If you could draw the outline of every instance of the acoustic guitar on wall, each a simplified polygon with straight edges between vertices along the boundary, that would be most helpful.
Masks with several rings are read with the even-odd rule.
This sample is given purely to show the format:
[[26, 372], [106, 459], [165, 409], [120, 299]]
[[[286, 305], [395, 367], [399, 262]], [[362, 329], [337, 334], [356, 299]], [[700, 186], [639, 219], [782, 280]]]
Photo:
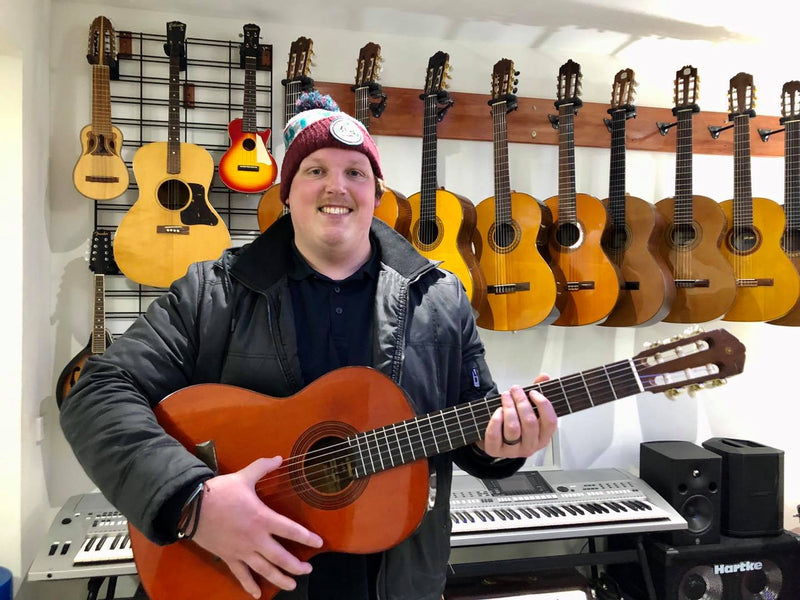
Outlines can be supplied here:
[[273, 183], [277, 176], [278, 167], [267, 147], [271, 133], [270, 129], [259, 131], [257, 125], [256, 92], [256, 73], [264, 49], [259, 43], [260, 28], [254, 24], [246, 24], [243, 28], [244, 39], [240, 46], [240, 56], [241, 64], [245, 71], [243, 102], [243, 117], [232, 120], [228, 127], [230, 147], [221, 158], [218, 167], [220, 178], [225, 185], [232, 190], [247, 193], [263, 192]]
[[107, 230], [96, 230], [92, 235], [89, 263], [90, 269], [93, 273], [94, 286], [93, 291], [92, 314], [93, 324], [89, 341], [85, 347], [72, 358], [62, 371], [58, 379], [56, 387], [56, 400], [58, 408], [77, 381], [86, 361], [90, 356], [104, 353], [106, 349], [113, 341], [112, 337], [105, 327], [105, 275], [119, 273], [114, 261], [111, 237], [111, 232]]
[[559, 69], [556, 107], [559, 112], [557, 117], [551, 115], [551, 121], [559, 130], [558, 195], [544, 201], [553, 215], [554, 223], [549, 236], [550, 259], [554, 270], [560, 270], [564, 278], [563, 288], [558, 295], [557, 304], [560, 314], [554, 325], [575, 326], [599, 323], [606, 319], [616, 304], [620, 289], [620, 280], [616, 266], [610, 261], [600, 242], [608, 226], [607, 210], [598, 199], [587, 194], [576, 193], [575, 168], [574, 117], [582, 103], [579, 96], [581, 75], [579, 64], [569, 60]]
[[606, 253], [619, 270], [621, 277], [621, 287], [618, 302], [602, 326], [644, 326], [659, 322], [668, 314], [675, 295], [674, 282], [668, 266], [657, 250], [657, 245], [664, 228], [664, 219], [650, 203], [626, 193], [625, 131], [627, 119], [637, 116], [633, 101], [636, 83], [633, 69], [623, 69], [616, 74], [612, 89], [611, 106], [608, 111], [612, 117], [605, 120], [611, 131], [609, 197], [603, 201], [608, 210], [611, 224], [602, 241]]
[[[241, 388], [217, 384], [202, 384], [182, 389], [162, 400], [154, 409], [158, 422], [189, 451], [195, 453], [199, 444], [212, 445], [216, 459], [212, 464], [222, 474], [236, 472], [260, 456], [284, 456], [282, 465], [255, 484], [258, 496], [271, 509], [319, 534], [325, 543], [317, 549], [286, 541], [287, 550], [303, 561], [320, 552], [374, 553], [394, 546], [413, 533], [429, 508], [429, 458], [480, 441], [491, 416], [501, 402], [497, 395], [422, 415], [415, 415], [403, 390], [381, 372], [365, 367], [345, 367], [325, 375], [294, 396], [276, 399]], [[713, 385], [744, 370], [745, 346], [723, 329], [655, 345], [632, 358], [531, 386], [547, 396], [560, 417], [643, 392], [657, 393], [687, 386]], [[250, 598], [224, 563], [190, 540], [167, 545], [153, 544], [132, 526], [130, 532], [136, 568], [150, 600], [246, 600]], [[272, 599], [279, 589], [256, 574], [262, 600]], [[375, 402], [380, 402], [380, 410], [364, 410]]]
[[180, 72], [185, 63], [185, 24], [174, 21], [168, 23], [165, 50], [169, 57], [169, 92], [168, 141], [148, 143], [137, 150], [133, 160], [133, 168], [139, 188], [139, 197], [122, 219], [115, 235], [114, 246], [115, 259], [122, 273], [134, 282], [155, 287], [167, 287], [176, 279], [184, 275], [190, 264], [197, 261], [216, 259], [231, 243], [228, 228], [208, 200], [208, 192], [214, 172], [213, 157], [203, 148], [193, 144], [180, 142]]
[[441, 50], [430, 58], [426, 72], [425, 88], [421, 98], [424, 102], [421, 178], [421, 191], [409, 197], [412, 213], [411, 242], [422, 255], [433, 260], [442, 261], [440, 267], [455, 274], [462, 282], [473, 307], [477, 312], [485, 301], [486, 287], [485, 281], [472, 247], [477, 217], [474, 204], [467, 199], [437, 186], [437, 126], [454, 101], [444, 87], [449, 67], [449, 56]]
[[[380, 55], [381, 49], [378, 44], [370, 42], [361, 49], [358, 57], [355, 81], [353, 88], [355, 95], [355, 112], [354, 116], [369, 132], [371, 117], [379, 118], [385, 108], [386, 98], [378, 81], [382, 59]], [[411, 218], [411, 209], [407, 198], [400, 193], [387, 187], [380, 199], [380, 203], [375, 210], [375, 217], [385, 222], [404, 237], [409, 238], [409, 234]]]
[[96, 200], [108, 200], [118, 197], [126, 191], [129, 185], [129, 175], [127, 167], [120, 156], [123, 140], [122, 132], [111, 123], [110, 81], [111, 67], [116, 64], [116, 43], [114, 30], [109, 20], [103, 16], [96, 17], [90, 27], [87, 58], [92, 67], [92, 122], [81, 129], [80, 136], [82, 151], [73, 171], [73, 182], [77, 190], [86, 197]]
[[517, 73], [511, 60], [502, 58], [493, 67], [490, 106], [493, 125], [494, 196], [481, 201], [476, 208], [479, 256], [480, 266], [487, 284], [486, 302], [480, 307], [477, 323], [480, 327], [499, 331], [518, 330], [552, 322], [559, 315], [556, 305], [557, 290], [556, 279], [542, 252], [547, 253], [547, 228], [552, 222], [550, 210], [530, 195], [511, 190], [509, 174], [507, 114], [518, 108], [516, 93]]
[[782, 317], [796, 304], [800, 295], [800, 280], [797, 270], [780, 245], [785, 226], [785, 215], [780, 205], [767, 198], [753, 197], [751, 180], [750, 119], [755, 116], [755, 90], [752, 75], [742, 72], [731, 78], [728, 94], [730, 119], [734, 124], [734, 198], [719, 204], [729, 222], [721, 249], [734, 271], [737, 291], [732, 305], [722, 319], [729, 321], [765, 321]]
[[[290, 120], [296, 113], [295, 103], [302, 93], [312, 91], [315, 83], [309, 76], [313, 53], [313, 42], [310, 38], [300, 37], [291, 44], [288, 60], [286, 78], [281, 82], [284, 86], [284, 124]], [[288, 209], [282, 202], [280, 196], [280, 183], [274, 183], [265, 191], [260, 200], [257, 209], [257, 218], [259, 229], [262, 233], [281, 216], [287, 213]]]
[[697, 104], [699, 81], [696, 67], [685, 66], [676, 72], [674, 87], [675, 106], [672, 111], [677, 120], [675, 196], [657, 202], [656, 209], [667, 223], [659, 243], [659, 252], [669, 266], [675, 283], [676, 295], [671, 309], [663, 321], [683, 323], [700, 323], [721, 317], [731, 305], [736, 293], [735, 279], [730, 265], [721, 252], [720, 246], [727, 224], [727, 219], [719, 204], [709, 197], [693, 194], [692, 117], [700, 110]]

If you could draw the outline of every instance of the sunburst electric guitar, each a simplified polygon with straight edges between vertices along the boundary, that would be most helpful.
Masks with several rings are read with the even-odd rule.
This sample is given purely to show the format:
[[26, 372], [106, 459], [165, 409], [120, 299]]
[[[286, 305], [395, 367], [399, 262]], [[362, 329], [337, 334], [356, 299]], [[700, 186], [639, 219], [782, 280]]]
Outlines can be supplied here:
[[755, 90], [752, 74], [739, 73], [731, 79], [728, 93], [730, 119], [734, 124], [734, 198], [720, 204], [729, 224], [720, 250], [734, 269], [737, 292], [733, 303], [722, 319], [730, 321], [764, 321], [782, 317], [796, 304], [800, 295], [800, 281], [797, 270], [781, 246], [781, 237], [784, 233], [785, 215], [780, 205], [770, 199], [751, 196], [750, 118], [755, 116]]
[[115, 33], [110, 21], [104, 16], [96, 17], [90, 27], [87, 58], [92, 67], [92, 123], [83, 127], [80, 133], [82, 151], [73, 171], [73, 182], [77, 190], [86, 197], [96, 200], [109, 200], [119, 196], [125, 192], [129, 184], [129, 175], [127, 167], [119, 154], [124, 140], [121, 131], [111, 123], [110, 83], [110, 68], [116, 62]]
[[[371, 117], [379, 118], [385, 108], [386, 98], [378, 81], [382, 59], [380, 55], [381, 49], [378, 44], [370, 42], [361, 49], [358, 57], [355, 81], [353, 88], [355, 95], [355, 117], [369, 131]], [[403, 236], [409, 239], [409, 234], [411, 218], [411, 209], [407, 198], [402, 194], [387, 187], [374, 213], [377, 218], [385, 222]]]
[[518, 75], [511, 60], [503, 59], [495, 64], [492, 75], [491, 115], [493, 124], [494, 196], [481, 201], [476, 208], [480, 267], [485, 277], [487, 287], [486, 300], [479, 310], [477, 325], [492, 330], [517, 330], [551, 322], [559, 315], [556, 305], [557, 288], [555, 276], [542, 253], [547, 251], [547, 227], [552, 224], [550, 210], [530, 195], [511, 190], [509, 176], [507, 114], [517, 109], [516, 84]]
[[611, 131], [609, 196], [604, 202], [608, 210], [611, 224], [602, 241], [606, 253], [619, 270], [621, 277], [621, 288], [617, 304], [602, 325], [607, 326], [644, 326], [659, 322], [668, 314], [675, 295], [674, 282], [668, 266], [657, 250], [657, 245], [664, 228], [664, 219], [650, 203], [626, 193], [625, 133], [627, 119], [637, 116], [633, 100], [636, 83], [633, 69], [623, 69], [616, 74], [612, 89], [611, 106], [608, 111], [612, 118], [605, 120]]
[[122, 219], [114, 239], [114, 255], [121, 272], [136, 283], [156, 287], [167, 287], [176, 279], [183, 276], [191, 263], [202, 260], [216, 259], [231, 243], [227, 227], [208, 200], [208, 192], [214, 172], [213, 158], [205, 149], [193, 144], [180, 142], [180, 72], [185, 60], [185, 23], [168, 22], [165, 50], [169, 57], [169, 92], [168, 141], [147, 143], [134, 154], [133, 167], [140, 193], [138, 199]]
[[700, 110], [697, 104], [699, 81], [696, 67], [685, 66], [677, 71], [674, 84], [675, 105], [672, 111], [677, 120], [675, 196], [658, 201], [656, 208], [666, 222], [664, 233], [659, 242], [659, 252], [669, 266], [674, 279], [676, 295], [670, 311], [664, 319], [668, 322], [699, 323], [722, 317], [731, 305], [736, 293], [735, 280], [732, 268], [721, 252], [720, 245], [728, 221], [718, 203], [708, 197], [693, 194], [692, 145], [693, 140], [692, 123], [693, 114]]
[[549, 238], [550, 259], [554, 270], [559, 269], [564, 277], [563, 287], [558, 296], [557, 305], [560, 315], [553, 325], [575, 326], [603, 322], [617, 303], [620, 287], [620, 278], [616, 267], [605, 253], [600, 241], [608, 226], [607, 210], [598, 199], [590, 195], [576, 193], [575, 184], [574, 117], [582, 103], [579, 96], [581, 73], [579, 64], [569, 59], [559, 70], [556, 107], [559, 112], [558, 117], [552, 117], [551, 122], [559, 129], [558, 195], [544, 201], [553, 215], [554, 222]]
[[240, 46], [240, 56], [241, 66], [245, 69], [243, 103], [243, 117], [232, 120], [229, 124], [228, 129], [231, 142], [229, 148], [221, 158], [218, 167], [220, 178], [225, 185], [232, 190], [247, 193], [263, 192], [273, 183], [277, 176], [278, 167], [267, 147], [271, 133], [270, 129], [259, 131], [257, 127], [256, 88], [256, 73], [264, 49], [259, 43], [260, 28], [254, 24], [247, 24], [243, 26], [244, 39]]
[[[296, 113], [295, 103], [301, 94], [313, 90], [314, 82], [309, 76], [313, 53], [313, 40], [301, 36], [291, 44], [288, 60], [286, 78], [281, 82], [284, 86], [284, 123], [288, 122]], [[257, 209], [257, 218], [259, 229], [262, 233], [289, 209], [280, 200], [280, 183], [275, 183], [266, 190], [260, 199]]]
[[[428, 508], [429, 468], [426, 458], [480, 441], [494, 410], [501, 405], [497, 395], [423, 415], [415, 415], [404, 392], [380, 372], [364, 367], [348, 367], [328, 373], [291, 398], [274, 398], [231, 386], [204, 384], [186, 388], [165, 398], [154, 409], [160, 425], [192, 452], [202, 443], [213, 443], [219, 474], [236, 472], [260, 456], [284, 456], [283, 464], [256, 484], [256, 492], [267, 506], [319, 534], [325, 542], [319, 550], [286, 541], [286, 549], [303, 561], [320, 552], [374, 553], [396, 545], [415, 531]], [[633, 358], [530, 386], [547, 395], [559, 417], [632, 395], [716, 382], [743, 371], [745, 347], [725, 330], [716, 330], [650, 347]], [[250, 598], [222, 561], [188, 540], [160, 547], [146, 539], [138, 530], [131, 528], [131, 540], [138, 573], [150, 600], [245, 600]], [[273, 598], [279, 589], [255, 574], [263, 600]], [[380, 410], [365, 410], [377, 401]]]
[[[786, 224], [781, 241], [783, 249], [800, 274], [800, 81], [790, 81], [783, 84], [781, 99], [782, 114], [781, 121], [785, 129], [785, 188], [784, 209]], [[786, 315], [769, 322], [776, 325], [793, 326], [800, 326], [800, 298]]]
[[441, 267], [455, 274], [462, 282], [473, 307], [477, 312], [484, 301], [486, 292], [485, 281], [472, 247], [477, 218], [474, 204], [470, 200], [439, 187], [437, 183], [437, 126], [454, 102], [445, 88], [445, 80], [449, 67], [449, 57], [447, 53], [439, 51], [429, 59], [424, 91], [421, 97], [424, 103], [421, 179], [421, 191], [409, 197], [412, 213], [411, 242], [420, 253], [429, 259], [442, 261]]

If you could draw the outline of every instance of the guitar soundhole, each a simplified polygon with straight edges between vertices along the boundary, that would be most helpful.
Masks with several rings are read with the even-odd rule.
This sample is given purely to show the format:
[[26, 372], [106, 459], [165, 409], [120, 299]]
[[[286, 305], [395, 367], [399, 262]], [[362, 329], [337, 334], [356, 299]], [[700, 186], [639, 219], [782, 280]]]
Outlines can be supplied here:
[[242, 145], [243, 149], [247, 151], [251, 151], [255, 150], [256, 145], [254, 140], [250, 138], [245, 138], [247, 139], [243, 140]]
[[672, 230], [671, 238], [675, 247], [684, 247], [692, 245], [696, 237], [696, 231], [693, 224], [675, 224]]
[[172, 179], [164, 182], [159, 186], [157, 193], [157, 197], [160, 204], [165, 208], [169, 210], [179, 210], [187, 205], [191, 197], [190, 190], [182, 181]]
[[414, 225], [412, 233], [412, 239], [416, 240], [418, 249], [425, 251], [429, 251], [437, 247], [442, 239], [442, 235], [443, 227], [440, 219], [437, 217], [434, 219], [420, 219]]
[[308, 482], [314, 489], [323, 494], [335, 494], [343, 490], [352, 483], [355, 478], [353, 457], [350, 453], [336, 452], [344, 441], [334, 437], [326, 437], [315, 442], [309, 449], [305, 463], [305, 471]]
[[502, 254], [512, 252], [519, 244], [521, 235], [521, 230], [517, 222], [513, 221], [504, 223], [495, 223], [491, 226], [487, 237], [490, 239], [493, 250], [497, 253]]
[[613, 252], [620, 252], [626, 249], [629, 239], [629, 234], [626, 226], [621, 227], [612, 227], [604, 240], [604, 246], [609, 250]]
[[733, 250], [738, 253], [748, 253], [753, 251], [759, 244], [759, 237], [756, 231], [752, 228], [748, 226], [735, 226], [729, 233], [729, 238], [728, 243]]
[[794, 256], [800, 255], [800, 229], [787, 229], [782, 238], [782, 246], [787, 255]]
[[581, 237], [581, 231], [579, 227], [576, 223], [560, 223], [556, 229], [555, 238], [558, 244], [564, 247], [571, 247], [577, 244]]

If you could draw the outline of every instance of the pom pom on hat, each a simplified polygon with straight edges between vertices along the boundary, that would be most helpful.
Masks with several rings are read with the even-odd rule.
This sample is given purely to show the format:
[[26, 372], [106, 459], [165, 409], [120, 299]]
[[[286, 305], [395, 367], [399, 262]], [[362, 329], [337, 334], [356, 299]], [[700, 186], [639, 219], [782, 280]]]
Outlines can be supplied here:
[[287, 123], [284, 129], [284, 140], [286, 149], [281, 168], [281, 200], [285, 204], [289, 195], [292, 181], [302, 160], [310, 154], [322, 148], [331, 147], [361, 152], [369, 159], [376, 178], [383, 179], [379, 155], [376, 145], [366, 129], [359, 121], [341, 111], [335, 101], [328, 95], [324, 96], [316, 91], [302, 94], [296, 103], [298, 111]]

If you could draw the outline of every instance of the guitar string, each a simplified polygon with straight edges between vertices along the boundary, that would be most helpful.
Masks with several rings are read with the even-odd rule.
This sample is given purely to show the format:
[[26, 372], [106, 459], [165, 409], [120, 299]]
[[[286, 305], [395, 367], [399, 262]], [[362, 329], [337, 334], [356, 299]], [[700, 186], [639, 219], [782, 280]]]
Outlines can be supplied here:
[[[565, 395], [564, 399], [556, 398], [552, 402], [554, 407], [562, 408], [565, 404], [569, 413], [574, 412], [566, 395], [569, 387], [574, 394], [575, 389], [584, 389], [589, 399], [589, 405], [582, 407], [587, 408], [596, 404], [608, 402], [616, 397], [613, 385], [609, 387], [610, 393], [605, 391], [593, 397], [589, 390], [590, 385], [604, 379], [606, 384], [612, 384], [610, 379], [626, 371], [630, 373], [630, 364], [627, 360], [616, 364], [594, 370], [594, 375], [590, 372], [578, 374], [555, 380], [551, 380], [524, 389], [537, 389], [541, 390], [545, 386], [555, 388], [544, 393], [555, 398], [560, 388]], [[354, 450], [345, 441], [338, 445], [334, 445], [323, 449], [292, 457], [259, 483], [266, 483], [270, 478], [282, 476], [281, 472], [292, 471], [296, 464], [302, 463], [312, 458], [318, 461], [337, 454], [343, 449]], [[500, 396], [494, 396], [448, 409], [441, 413], [443, 424], [438, 433], [432, 428], [434, 444], [446, 438], [440, 436], [442, 430], [447, 434], [448, 426], [459, 421], [458, 411], [474, 410], [482, 404], [486, 407], [490, 403], [496, 403]], [[652, 387], [657, 377], [656, 375], [639, 375], [645, 391]], [[393, 425], [360, 434], [365, 436], [372, 433], [376, 440], [379, 431], [385, 431]], [[631, 359], [635, 363], [646, 364], [646, 359]], [[425, 416], [412, 419], [417, 422], [424, 420]], [[410, 448], [413, 456], [413, 443], [409, 437]], [[393, 424], [395, 428], [400, 424]]]

